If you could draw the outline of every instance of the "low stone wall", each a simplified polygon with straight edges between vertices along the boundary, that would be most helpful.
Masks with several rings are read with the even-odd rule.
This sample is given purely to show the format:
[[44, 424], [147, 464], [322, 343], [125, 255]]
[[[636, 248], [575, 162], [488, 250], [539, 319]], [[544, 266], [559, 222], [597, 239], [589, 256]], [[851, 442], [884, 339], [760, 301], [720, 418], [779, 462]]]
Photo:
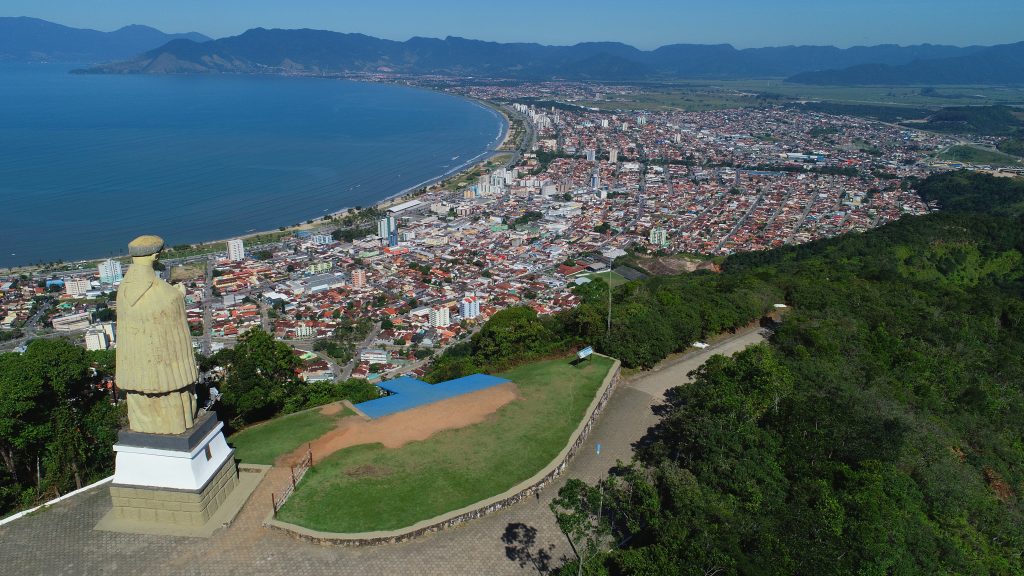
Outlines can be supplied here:
[[588, 408], [587, 416], [572, 434], [568, 444], [551, 463], [529, 479], [499, 495], [401, 529], [360, 533], [332, 533], [313, 530], [274, 519], [272, 512], [264, 522], [265, 526], [286, 532], [300, 539], [322, 544], [331, 544], [349, 546], [369, 546], [404, 542], [431, 533], [450, 528], [497, 511], [535, 495], [560, 475], [583, 444], [606, 405], [619, 381], [620, 362], [615, 360], [591, 404]]

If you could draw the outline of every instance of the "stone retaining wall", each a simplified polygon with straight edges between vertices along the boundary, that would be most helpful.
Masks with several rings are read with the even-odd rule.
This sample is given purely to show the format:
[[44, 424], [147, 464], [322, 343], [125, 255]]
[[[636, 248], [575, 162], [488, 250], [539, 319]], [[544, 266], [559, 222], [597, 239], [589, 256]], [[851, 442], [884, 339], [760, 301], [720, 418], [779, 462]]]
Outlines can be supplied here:
[[619, 382], [620, 362], [615, 360], [590, 406], [586, 417], [572, 434], [569, 443], [552, 462], [532, 477], [500, 495], [418, 523], [402, 529], [361, 533], [333, 533], [316, 531], [274, 519], [272, 512], [264, 522], [265, 526], [286, 532], [300, 539], [322, 544], [332, 544], [348, 546], [366, 546], [399, 543], [461, 524], [497, 511], [521, 501], [539, 492], [560, 475], [585, 441]]

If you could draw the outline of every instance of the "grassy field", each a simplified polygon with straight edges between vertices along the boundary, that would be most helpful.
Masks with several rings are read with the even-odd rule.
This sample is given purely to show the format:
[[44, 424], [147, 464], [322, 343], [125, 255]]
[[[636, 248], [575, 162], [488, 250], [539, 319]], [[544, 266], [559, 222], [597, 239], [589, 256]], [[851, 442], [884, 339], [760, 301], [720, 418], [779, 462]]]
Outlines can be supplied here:
[[937, 156], [943, 160], [955, 161], [976, 164], [985, 164], [997, 166], [1011, 166], [1020, 164], [1016, 158], [1012, 156], [998, 152], [987, 150], [965, 145], [956, 145], [949, 148]]
[[[610, 273], [610, 283], [613, 288], [627, 283], [628, 279], [613, 271]], [[606, 272], [596, 272], [581, 274], [577, 277], [582, 277], [594, 279], [599, 278], [605, 282], [609, 282], [609, 272], [605, 271]]]
[[355, 446], [332, 454], [313, 466], [277, 518], [316, 530], [348, 533], [401, 528], [498, 494], [531, 477], [556, 457], [580, 422], [613, 362], [608, 358], [596, 357], [578, 369], [564, 359], [532, 363], [499, 375], [515, 382], [522, 398], [505, 406], [483, 423], [465, 428], [441, 432], [426, 440], [390, 450], [379, 444]]
[[815, 100], [855, 104], [878, 104], [935, 108], [965, 105], [1024, 104], [1024, 89], [1016, 87], [988, 86], [819, 86], [788, 83], [781, 79], [756, 79], [752, 80], [699, 80], [640, 85], [641, 93], [622, 95], [611, 93], [604, 100], [579, 102], [578, 104], [607, 110], [622, 109], [635, 109], [700, 111], [727, 108], [766, 106], [796, 101]]
[[345, 406], [339, 413], [330, 416], [322, 415], [319, 408], [285, 416], [247, 428], [231, 435], [227, 442], [236, 449], [235, 457], [245, 463], [272, 465], [278, 457], [292, 451], [300, 446], [321, 436], [332, 429], [340, 418], [356, 414]]

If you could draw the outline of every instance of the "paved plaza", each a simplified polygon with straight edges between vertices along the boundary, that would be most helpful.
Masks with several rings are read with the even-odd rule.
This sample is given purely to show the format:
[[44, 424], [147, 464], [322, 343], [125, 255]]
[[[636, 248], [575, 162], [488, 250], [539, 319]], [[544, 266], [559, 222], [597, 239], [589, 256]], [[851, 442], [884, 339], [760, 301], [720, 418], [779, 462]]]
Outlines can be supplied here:
[[[92, 530], [94, 526], [112, 506], [106, 485], [0, 527], [0, 552], [6, 573], [31, 576], [131, 574], [136, 575], [215, 576], [219, 575], [268, 576], [414, 574], [519, 574], [543, 573], [572, 553], [547, 505], [568, 476], [593, 481], [604, 475], [617, 459], [630, 460], [633, 444], [658, 420], [651, 408], [662, 401], [665, 390], [688, 380], [686, 375], [713, 354], [731, 354], [763, 339], [755, 329], [722, 340], [704, 350], [694, 351], [666, 361], [655, 370], [622, 382], [588, 439], [588, 445], [602, 444], [601, 455], [585, 449], [572, 461], [566, 473], [539, 496], [459, 527], [401, 544], [363, 548], [324, 546], [307, 543], [260, 525], [270, 509], [270, 491], [287, 483], [287, 470], [272, 469], [231, 525], [208, 539], [122, 534]], [[533, 534], [532, 542], [522, 534]]]

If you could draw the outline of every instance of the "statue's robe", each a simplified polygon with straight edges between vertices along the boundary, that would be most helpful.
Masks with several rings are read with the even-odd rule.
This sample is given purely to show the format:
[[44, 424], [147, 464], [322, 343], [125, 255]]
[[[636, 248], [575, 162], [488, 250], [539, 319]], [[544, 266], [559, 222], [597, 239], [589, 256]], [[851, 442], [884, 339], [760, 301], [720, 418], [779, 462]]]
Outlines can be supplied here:
[[119, 286], [117, 298], [117, 334], [116, 377], [118, 387], [128, 393], [129, 426], [133, 431], [166, 434], [181, 433], [193, 425], [196, 408], [193, 390], [198, 374], [185, 313], [183, 294], [156, 276], [149, 263], [140, 262], [132, 265]]

